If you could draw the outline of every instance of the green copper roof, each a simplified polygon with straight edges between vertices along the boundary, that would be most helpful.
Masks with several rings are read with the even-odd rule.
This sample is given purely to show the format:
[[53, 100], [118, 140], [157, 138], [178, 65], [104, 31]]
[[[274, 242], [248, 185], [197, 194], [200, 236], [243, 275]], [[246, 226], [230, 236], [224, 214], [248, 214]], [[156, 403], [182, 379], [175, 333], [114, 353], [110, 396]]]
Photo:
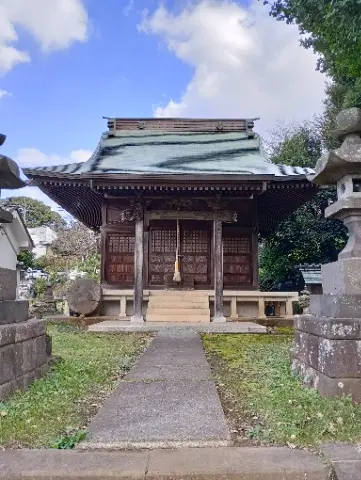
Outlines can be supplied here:
[[224, 174], [269, 175], [279, 177], [297, 177], [313, 174], [312, 170], [299, 167], [282, 166], [274, 164], [267, 159], [263, 151], [260, 138], [256, 133], [250, 135], [246, 132], [178, 132], [146, 130], [126, 130], [113, 133], [104, 133], [96, 150], [90, 159], [83, 163], [27, 169], [25, 173], [29, 175], [59, 173], [85, 176], [90, 174]]

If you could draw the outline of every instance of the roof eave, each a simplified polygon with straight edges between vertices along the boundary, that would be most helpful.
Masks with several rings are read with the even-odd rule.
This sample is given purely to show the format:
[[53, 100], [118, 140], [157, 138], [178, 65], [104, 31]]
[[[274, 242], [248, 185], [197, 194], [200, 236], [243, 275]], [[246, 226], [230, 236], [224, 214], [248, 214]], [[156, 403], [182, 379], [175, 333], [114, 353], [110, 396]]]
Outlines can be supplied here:
[[127, 181], [136, 181], [145, 180], [160, 181], [164, 182], [184, 179], [184, 182], [188, 182], [190, 179], [207, 181], [208, 182], [224, 180], [240, 181], [271, 181], [276, 182], [299, 181], [309, 181], [306, 175], [291, 175], [277, 176], [273, 174], [252, 174], [222, 173], [216, 174], [187, 172], [173, 173], [141, 173], [137, 174], [131, 173], [123, 173], [119, 174], [109, 173], [93, 173], [73, 174], [48, 172], [36, 170], [26, 169], [23, 173], [29, 178], [34, 179], [66, 180], [84, 183], [91, 180], [111, 180], [112, 182]]

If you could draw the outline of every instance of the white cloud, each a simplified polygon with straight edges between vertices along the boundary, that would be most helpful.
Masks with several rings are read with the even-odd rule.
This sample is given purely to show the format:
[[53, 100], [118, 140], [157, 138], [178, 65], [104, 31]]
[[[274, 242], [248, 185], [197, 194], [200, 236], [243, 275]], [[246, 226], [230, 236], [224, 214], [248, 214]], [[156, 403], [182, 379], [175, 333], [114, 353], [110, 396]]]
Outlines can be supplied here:
[[0, 88], [0, 100], [3, 97], [7, 96], [11, 96], [10, 92], [9, 92], [5, 90], [1, 90]]
[[312, 114], [321, 111], [325, 80], [324, 76], [315, 71], [316, 60], [311, 51], [306, 50], [299, 46], [299, 35], [296, 27], [286, 25], [269, 17], [267, 9], [257, 0], [252, 0], [248, 8], [230, 0], [200, 0], [195, 4], [189, 5], [176, 15], [169, 12], [163, 5], [152, 14], [144, 17], [139, 27], [140, 31], [159, 36], [171, 51], [181, 60], [194, 68], [194, 75], [179, 100], [171, 99], [167, 105], [157, 107], [154, 112], [155, 116], [172, 117], [180, 116], [209, 117], [261, 117], [261, 121], [257, 122], [256, 130], [264, 133], [273, 127], [278, 119], [293, 121], [310, 118]]
[[123, 13], [125, 16], [129, 16], [129, 15], [134, 8], [135, 4], [135, 0], [128, 0], [128, 1], [124, 8], [123, 9]]
[[15, 159], [21, 168], [33, 167], [42, 166], [59, 165], [77, 162], [81, 162], [85, 161], [89, 159], [93, 151], [80, 149], [78, 150], [74, 150], [70, 153], [68, 157], [64, 157], [54, 154], [47, 154], [35, 148], [23, 148], [19, 149], [18, 153]]
[[0, 74], [5, 74], [14, 68], [17, 64], [29, 62], [31, 58], [27, 52], [16, 47], [16, 43], [19, 39], [17, 28], [22, 28], [32, 35], [39, 45], [42, 51], [46, 52], [68, 48], [73, 43], [77, 41], [86, 41], [88, 32], [88, 16], [82, 0], [0, 0]]
[[[73, 150], [68, 157], [64, 157], [54, 154], [47, 154], [35, 148], [24, 148], [19, 150], [15, 158], [14, 157], [20, 168], [24, 168], [42, 166], [58, 165], [77, 162], [82, 162], [88, 160], [92, 153], [92, 151], [83, 149]], [[13, 190], [2, 190], [1, 193], [3, 198], [15, 196], [27, 196], [42, 201], [48, 205], [54, 210], [59, 210], [59, 206], [48, 197], [36, 186], [29, 186], [21, 189]]]

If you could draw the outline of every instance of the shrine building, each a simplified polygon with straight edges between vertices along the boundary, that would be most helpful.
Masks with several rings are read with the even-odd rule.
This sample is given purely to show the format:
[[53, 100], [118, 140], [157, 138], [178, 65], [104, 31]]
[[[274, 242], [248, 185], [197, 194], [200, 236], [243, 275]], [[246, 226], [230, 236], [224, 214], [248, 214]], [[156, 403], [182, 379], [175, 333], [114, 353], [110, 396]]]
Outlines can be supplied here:
[[254, 119], [132, 119], [108, 118], [108, 131], [103, 134], [95, 151], [89, 160], [82, 163], [25, 169], [25, 174], [46, 194], [74, 217], [93, 230], [102, 232], [101, 281], [103, 293], [102, 314], [130, 318], [132, 322], [153, 321], [224, 321], [228, 319], [264, 318], [267, 303], [274, 302], [279, 316], [292, 317], [292, 301], [297, 300], [297, 293], [260, 292], [258, 274], [258, 236], [266, 236], [276, 225], [313, 196], [318, 189], [305, 176], [314, 173], [311, 169], [273, 164], [263, 151], [260, 136], [253, 131]]

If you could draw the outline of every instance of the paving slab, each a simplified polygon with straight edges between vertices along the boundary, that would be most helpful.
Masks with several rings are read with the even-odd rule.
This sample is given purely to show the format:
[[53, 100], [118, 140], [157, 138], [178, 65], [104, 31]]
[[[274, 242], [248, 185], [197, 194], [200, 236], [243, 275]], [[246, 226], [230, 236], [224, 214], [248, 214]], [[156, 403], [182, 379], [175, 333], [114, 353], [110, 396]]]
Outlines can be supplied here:
[[84, 443], [83, 448], [163, 448], [193, 446], [216, 446], [229, 444], [229, 433], [214, 381], [164, 381], [152, 382], [134, 382], [122, 383], [107, 402], [103, 406], [89, 427], [89, 439]]
[[332, 480], [361, 480], [361, 445], [354, 445], [339, 443], [335, 443], [333, 444], [327, 444], [322, 446], [321, 450], [327, 462], [331, 464], [333, 469], [333, 473]]
[[93, 452], [66, 451], [56, 450], [9, 450], [0, 453], [0, 480], [80, 480], [84, 479], [89, 480], [119, 479], [144, 480], [149, 459], [147, 453], [139, 452], [134, 452], [130, 455], [125, 452], [118, 452], [114, 455], [108, 452], [97, 452], [95, 456]]
[[164, 352], [163, 350], [157, 349], [158, 350], [151, 351], [149, 355], [144, 355], [138, 360], [137, 365], [146, 367], [150, 365], [153, 366], [162, 365], [177, 366], [200, 365], [206, 368], [208, 365], [207, 359], [202, 351], [190, 351], [192, 350], [184, 351], [176, 351]]
[[201, 323], [191, 323], [181, 322], [183, 323], [145, 322], [142, 324], [133, 324], [128, 320], [123, 321], [119, 320], [107, 320], [92, 325], [88, 327], [88, 332], [102, 332], [106, 333], [113, 332], [117, 332], [121, 333], [126, 332], [147, 332], [172, 331], [176, 332], [188, 330], [201, 333], [229, 333], [240, 334], [259, 333], [264, 334], [268, 332], [266, 327], [253, 322], [249, 322]]
[[80, 444], [79, 448], [96, 449], [155, 448], [223, 446], [230, 444], [230, 434], [214, 381], [198, 334], [190, 332], [175, 335], [161, 332], [153, 341], [151, 345], [138, 360], [127, 376], [106, 401], [89, 426], [89, 435], [86, 441]]
[[153, 365], [138, 365], [140, 364], [134, 366], [127, 376], [125, 381], [163, 381], [199, 380], [212, 380], [212, 373], [209, 365]]
[[326, 480], [326, 470], [320, 461], [314, 456], [308, 452], [279, 447], [255, 448], [230, 447], [214, 449], [185, 449], [172, 451], [158, 451], [151, 453], [148, 466], [147, 480], [161, 480], [176, 479], [189, 480], [193, 479], [202, 480], [245, 480]]
[[279, 447], [275, 448], [222, 447], [218, 448], [208, 448], [169, 450], [152, 450], [145, 452], [92, 452], [68, 450], [11, 450], [0, 452], [0, 480], [154, 480], [303, 480], [326, 480], [328, 471], [317, 457], [308, 452]]

